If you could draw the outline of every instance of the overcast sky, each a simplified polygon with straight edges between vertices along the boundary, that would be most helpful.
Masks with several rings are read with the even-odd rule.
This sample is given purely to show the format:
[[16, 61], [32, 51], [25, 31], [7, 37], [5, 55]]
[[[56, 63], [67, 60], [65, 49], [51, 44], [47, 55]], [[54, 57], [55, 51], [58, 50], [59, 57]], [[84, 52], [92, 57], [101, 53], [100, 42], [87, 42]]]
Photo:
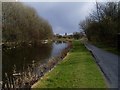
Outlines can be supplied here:
[[34, 8], [40, 16], [47, 20], [48, 20], [48, 21], [52, 26], [54, 33], [64, 34], [65, 33], [71, 33], [75, 32], [80, 31], [78, 23], [86, 18], [85, 17], [89, 15], [89, 13], [91, 13], [94, 8], [95, 2], [25, 2], [27, 3], [23, 2], [26, 4]]

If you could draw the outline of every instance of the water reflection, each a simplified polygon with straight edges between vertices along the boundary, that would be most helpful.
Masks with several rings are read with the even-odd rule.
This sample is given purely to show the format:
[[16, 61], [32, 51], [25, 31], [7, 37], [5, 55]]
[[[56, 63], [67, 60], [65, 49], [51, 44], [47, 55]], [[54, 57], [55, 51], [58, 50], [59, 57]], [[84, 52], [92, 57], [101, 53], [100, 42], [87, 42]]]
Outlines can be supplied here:
[[3, 74], [2, 72], [3, 76], [2, 74], [3, 78], [3, 82], [4, 80], [5, 72], [7, 72], [8, 76], [11, 76], [14, 71], [13, 72], [13, 67], [15, 71], [15, 68], [17, 72], [21, 72], [27, 69], [28, 65], [32, 64], [33, 62], [33, 61], [37, 64], [43, 63], [47, 62], [48, 58], [53, 57], [59, 55], [62, 50], [66, 47], [67, 47], [67, 44], [63, 42], [59, 42], [61, 41], [52, 43], [47, 44], [43, 44], [38, 46], [30, 46], [24, 45], [26, 46], [19, 47], [8, 49], [3, 49], [2, 58], [2, 68]]
[[67, 44], [65, 42], [59, 41], [54, 43], [53, 44], [54, 49], [53, 47], [52, 51], [51, 55], [54, 56], [56, 56], [60, 54], [60, 53], [63, 49], [63, 48], [67, 47]]

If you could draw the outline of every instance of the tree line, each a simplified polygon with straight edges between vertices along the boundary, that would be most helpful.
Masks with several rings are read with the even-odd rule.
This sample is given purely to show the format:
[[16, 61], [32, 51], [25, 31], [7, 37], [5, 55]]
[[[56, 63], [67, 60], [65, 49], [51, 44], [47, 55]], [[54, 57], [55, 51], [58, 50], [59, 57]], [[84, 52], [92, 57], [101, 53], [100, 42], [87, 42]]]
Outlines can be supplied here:
[[120, 34], [120, 2], [113, 2], [101, 3], [97, 3], [96, 1], [96, 10], [95, 10], [83, 21], [79, 23], [80, 28], [84, 30], [84, 31], [87, 36], [88, 40], [94, 43], [95, 42], [100, 42], [107, 45], [112, 46], [117, 46], [117, 36], [119, 32]]
[[53, 33], [51, 25], [48, 22], [48, 21], [39, 16], [36, 11], [32, 8], [25, 5], [19, 2], [3, 2], [2, 5], [2, 41], [5, 42], [31, 42], [29, 41], [33, 42], [37, 42], [41, 40], [50, 39], [52, 39]]
[[84, 33], [82, 32], [73, 32], [73, 33], [69, 35], [66, 33], [63, 35], [58, 34], [54, 35], [54, 39], [79, 39], [83, 37], [84, 35]]

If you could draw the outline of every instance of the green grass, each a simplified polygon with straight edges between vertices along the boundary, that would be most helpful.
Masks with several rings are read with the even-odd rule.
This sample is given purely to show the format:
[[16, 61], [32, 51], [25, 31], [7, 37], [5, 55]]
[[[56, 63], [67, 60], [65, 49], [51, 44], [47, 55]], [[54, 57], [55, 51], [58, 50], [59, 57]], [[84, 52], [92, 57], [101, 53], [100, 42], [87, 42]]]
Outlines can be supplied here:
[[113, 46], [109, 46], [105, 44], [99, 43], [95, 42], [97, 43], [91, 43], [98, 47], [106, 51], [113, 53], [117, 55], [120, 55], [120, 52], [119, 52], [117, 47]]
[[44, 78], [40, 80], [36, 83], [37, 84], [34, 84], [32, 88], [105, 88], [107, 87], [102, 75], [98, 67], [94, 61], [92, 56], [91, 55], [85, 47], [85, 46], [78, 41], [73, 41], [73, 47], [71, 51], [68, 54], [65, 59], [58, 64], [51, 72], [46, 73], [46, 75], [42, 77]]

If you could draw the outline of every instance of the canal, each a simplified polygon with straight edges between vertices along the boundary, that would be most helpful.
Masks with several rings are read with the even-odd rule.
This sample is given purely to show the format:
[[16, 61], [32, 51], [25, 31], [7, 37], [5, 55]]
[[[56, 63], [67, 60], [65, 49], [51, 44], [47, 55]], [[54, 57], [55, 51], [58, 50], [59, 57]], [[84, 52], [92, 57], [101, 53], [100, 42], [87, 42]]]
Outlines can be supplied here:
[[19, 47], [9, 48], [11, 47], [3, 49], [2, 52], [2, 78], [4, 82], [6, 80], [5, 75], [6, 73], [8, 77], [12, 76], [14, 72], [19, 72], [21, 73], [25, 71], [28, 67], [30, 65], [34, 62], [37, 67], [38, 64], [38, 66], [42, 64], [47, 63], [47, 60], [48, 62], [49, 58], [59, 56], [62, 50], [67, 47], [67, 43], [66, 42], [56, 41], [57, 42], [53, 42], [39, 45], [35, 46], [30, 45], [26, 45]]

